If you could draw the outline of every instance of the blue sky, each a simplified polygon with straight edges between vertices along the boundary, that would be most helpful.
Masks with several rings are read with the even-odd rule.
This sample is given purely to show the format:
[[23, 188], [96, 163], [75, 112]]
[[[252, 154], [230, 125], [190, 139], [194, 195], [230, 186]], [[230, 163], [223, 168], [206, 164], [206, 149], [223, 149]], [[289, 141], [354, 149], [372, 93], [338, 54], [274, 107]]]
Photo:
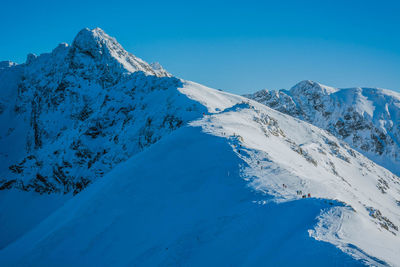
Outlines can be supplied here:
[[385, 88], [400, 91], [400, 1], [341, 1], [207, 1], [101, 1], [16, 1], [2, 0], [0, 32], [0, 60], [10, 60], [22, 63], [30, 52], [38, 54], [51, 51], [60, 41], [70, 43], [79, 30], [85, 27], [100, 27], [113, 36], [129, 51], [148, 62], [158, 61], [168, 70], [177, 76], [236, 93], [244, 93], [266, 88], [272, 89], [289, 88], [301, 80], [310, 79], [332, 86], [343, 87], [364, 86]]

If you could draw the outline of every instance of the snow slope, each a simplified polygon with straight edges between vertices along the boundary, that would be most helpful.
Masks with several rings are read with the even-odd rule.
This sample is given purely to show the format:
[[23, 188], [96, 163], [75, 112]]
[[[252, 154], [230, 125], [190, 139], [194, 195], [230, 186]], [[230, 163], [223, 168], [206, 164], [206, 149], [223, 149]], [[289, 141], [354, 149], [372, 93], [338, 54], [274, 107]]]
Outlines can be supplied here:
[[[211, 263], [225, 265], [356, 265], [364, 263], [376, 265], [395, 264], [400, 261], [398, 227], [400, 223], [400, 208], [396, 202], [400, 199], [399, 178], [366, 158], [323, 130], [240, 97], [201, 86], [191, 82], [184, 82], [179, 91], [208, 108], [209, 113], [167, 136], [152, 146], [123, 163], [68, 202], [33, 230], [0, 252], [0, 262], [9, 265], [84, 265], [88, 264], [107, 265], [202, 265]], [[297, 193], [300, 189], [304, 194], [311, 193], [312, 198], [303, 199]]]
[[[170, 265], [201, 266], [212, 263], [216, 265], [254, 265], [283, 264], [287, 265], [295, 263], [321, 265], [328, 262], [327, 266], [337, 263], [356, 263], [350, 257], [342, 255], [332, 246], [310, 239], [307, 235], [308, 225], [316, 222], [315, 218], [321, 208], [327, 208], [329, 204], [307, 200], [279, 205], [259, 205], [252, 202], [264, 199], [262, 195], [253, 194], [239, 176], [241, 161], [224, 140], [203, 134], [198, 128], [185, 128], [168, 137], [141, 154], [118, 167], [109, 175], [80, 194], [36, 229], [18, 242], [1, 252], [0, 261], [6, 265], [33, 265], [82, 266], [86, 265], [107, 266], [141, 266]], [[295, 250], [300, 246], [308, 249], [300, 254]]]
[[61, 206], [72, 197], [71, 195], [53, 194], [49, 195], [45, 194], [39, 194], [35, 192], [27, 192], [15, 189], [1, 191], [0, 197], [0, 208], [1, 206], [0, 215], [0, 250], [12, 242], [19, 238], [32, 229]]
[[355, 88], [339, 89], [330, 87], [311, 81], [302, 81], [289, 90], [270, 91], [264, 90], [246, 96], [279, 111], [309, 122], [328, 131], [354, 148], [372, 160], [399, 175], [400, 171], [400, 94], [392, 91], [378, 88]]

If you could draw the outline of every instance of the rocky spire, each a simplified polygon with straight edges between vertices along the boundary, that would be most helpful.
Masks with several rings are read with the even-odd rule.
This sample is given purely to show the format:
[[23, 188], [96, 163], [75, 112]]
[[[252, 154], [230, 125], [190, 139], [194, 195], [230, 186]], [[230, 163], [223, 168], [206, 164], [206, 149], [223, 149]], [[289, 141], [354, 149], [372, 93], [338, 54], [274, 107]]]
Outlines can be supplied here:
[[72, 44], [72, 51], [81, 55], [76, 56], [78, 59], [79, 63], [85, 65], [89, 63], [95, 63], [95, 65], [101, 65], [108, 66], [114, 72], [118, 71], [126, 74], [141, 71], [148, 75], [167, 76], [166, 73], [155, 70], [147, 63], [139, 58], [128, 52], [117, 42], [115, 38], [109, 36], [100, 28], [91, 29], [85, 28], [80, 31], [75, 38]]

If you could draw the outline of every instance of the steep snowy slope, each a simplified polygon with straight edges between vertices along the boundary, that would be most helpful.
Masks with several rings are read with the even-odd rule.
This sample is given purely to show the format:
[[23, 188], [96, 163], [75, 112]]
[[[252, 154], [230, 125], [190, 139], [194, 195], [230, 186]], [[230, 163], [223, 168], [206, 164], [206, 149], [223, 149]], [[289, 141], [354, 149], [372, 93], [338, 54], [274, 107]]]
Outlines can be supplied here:
[[[398, 233], [400, 222], [400, 189], [399, 178], [366, 158], [323, 130], [253, 102], [246, 103], [244, 98], [213, 90], [191, 82], [184, 82], [179, 91], [208, 108], [209, 113], [185, 126], [123, 163], [75, 197], [32, 231], [0, 252], [0, 263], [23, 265], [138, 265], [144, 266], [165, 265], [204, 265], [210, 263], [224, 265], [294, 265], [331, 266], [367, 264], [382, 265], [387, 264], [396, 265], [400, 260], [400, 241]], [[309, 193], [311, 198], [302, 199], [302, 195]]]
[[310, 81], [302, 81], [289, 90], [270, 91], [264, 90], [246, 96], [279, 111], [301, 119], [327, 130], [334, 135], [348, 143], [349, 145], [377, 163], [385, 167], [398, 175], [400, 174], [400, 94], [388, 90], [376, 88], [359, 88], [339, 89], [326, 86]]

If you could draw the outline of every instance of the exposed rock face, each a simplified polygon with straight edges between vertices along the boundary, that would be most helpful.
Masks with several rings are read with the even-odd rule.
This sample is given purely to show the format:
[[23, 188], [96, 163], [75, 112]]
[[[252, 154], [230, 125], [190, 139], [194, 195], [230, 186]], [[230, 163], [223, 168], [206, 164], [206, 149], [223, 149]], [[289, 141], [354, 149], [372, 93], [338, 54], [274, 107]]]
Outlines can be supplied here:
[[204, 111], [202, 106], [182, 96], [177, 89], [181, 86], [181, 81], [173, 77], [159, 65], [152, 66], [124, 50], [115, 40], [98, 28], [92, 30], [84, 29], [78, 33], [71, 46], [62, 43], [50, 53], [37, 56], [30, 54], [25, 64], [18, 65], [4, 61], [0, 65], [0, 123], [6, 126], [0, 132], [0, 190], [15, 188], [42, 193], [78, 193], [95, 179], [104, 175], [116, 165], [154, 143], [167, 134], [200, 115]]
[[328, 131], [346, 142], [354, 148], [379, 164], [385, 167], [398, 175], [400, 174], [400, 94], [387, 90], [375, 88], [360, 88], [338, 89], [326, 86], [310, 81], [302, 81], [289, 90], [270, 91], [264, 90], [246, 96], [279, 111], [306, 121]]

